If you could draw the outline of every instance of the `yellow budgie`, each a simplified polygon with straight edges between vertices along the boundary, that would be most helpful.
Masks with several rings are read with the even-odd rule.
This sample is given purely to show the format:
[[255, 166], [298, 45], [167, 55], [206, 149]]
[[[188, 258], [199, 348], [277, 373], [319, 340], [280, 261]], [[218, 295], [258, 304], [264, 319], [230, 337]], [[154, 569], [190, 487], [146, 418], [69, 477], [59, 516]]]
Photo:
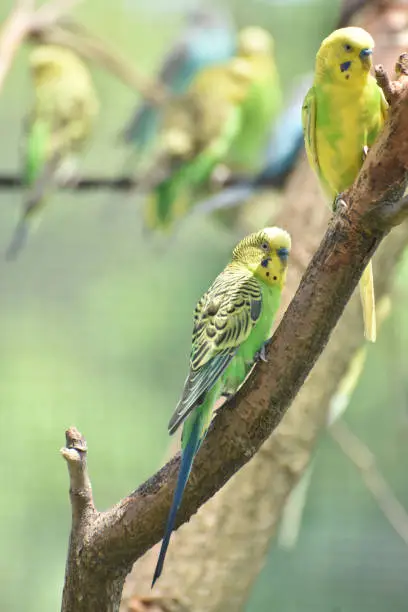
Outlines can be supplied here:
[[241, 125], [241, 115], [240, 104], [246, 95], [251, 81], [251, 72], [245, 61], [238, 58], [234, 58], [225, 64], [208, 68], [196, 77], [188, 92], [182, 96], [173, 100], [164, 111], [158, 147], [154, 161], [144, 177], [143, 182], [144, 187], [152, 190], [145, 209], [147, 227], [166, 229], [191, 206], [193, 195], [209, 178], [216, 165], [224, 159]]
[[226, 159], [227, 165], [236, 173], [248, 174], [260, 171], [263, 163], [265, 150], [268, 140], [271, 123], [281, 109], [282, 105], [282, 93], [274, 55], [274, 40], [270, 33], [259, 27], [252, 26], [243, 29], [239, 34], [237, 56], [245, 60], [251, 75], [251, 83], [241, 107], [241, 128], [233, 142]]
[[155, 158], [143, 181], [145, 190], [152, 190], [146, 209], [147, 225], [152, 228], [167, 228], [193, 204], [194, 199], [219, 165], [225, 164], [230, 171], [251, 173], [261, 166], [263, 150], [267, 142], [270, 124], [274, 115], [280, 109], [281, 93], [273, 53], [273, 40], [270, 34], [261, 28], [248, 26], [239, 33], [236, 57], [222, 64], [204, 69], [196, 76], [185, 94], [171, 101], [165, 109]]
[[34, 105], [28, 118], [25, 146], [25, 163], [23, 177], [27, 192], [23, 205], [23, 211], [6, 255], [10, 259], [16, 256], [25, 243], [32, 221], [43, 207], [46, 201], [47, 192], [53, 184], [62, 182], [72, 178], [76, 156], [81, 152], [91, 134], [94, 120], [99, 108], [98, 102], [91, 78], [86, 66], [72, 51], [58, 46], [43, 45], [37, 47], [31, 52], [29, 60], [34, 90]]
[[[382, 129], [387, 112], [387, 104], [381, 90], [370, 73], [374, 43], [372, 37], [363, 29], [356, 27], [347, 27], [335, 31], [323, 41], [317, 54], [314, 84], [306, 96], [302, 111], [302, 117], [307, 155], [310, 163], [317, 175], [326, 194], [333, 200], [352, 185], [358, 174], [368, 150]], [[360, 281], [360, 291], [363, 309], [365, 337], [374, 343], [376, 336], [375, 302], [371, 261], [364, 272]]]

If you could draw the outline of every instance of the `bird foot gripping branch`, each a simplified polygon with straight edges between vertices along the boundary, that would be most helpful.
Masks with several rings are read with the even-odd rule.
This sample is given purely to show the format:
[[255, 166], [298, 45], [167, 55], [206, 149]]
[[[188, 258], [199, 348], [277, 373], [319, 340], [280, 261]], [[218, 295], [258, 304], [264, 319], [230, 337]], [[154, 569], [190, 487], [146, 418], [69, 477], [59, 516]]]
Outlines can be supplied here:
[[333, 211], [336, 213], [340, 211], [346, 212], [347, 210], [347, 204], [344, 198], [344, 194], [342, 193], [337, 196], [336, 197], [333, 203]]
[[270, 344], [271, 340], [267, 340], [262, 346], [260, 350], [256, 352], [254, 359], [255, 362], [261, 361], [265, 363], [269, 362], [268, 361], [266, 354], [266, 347]]

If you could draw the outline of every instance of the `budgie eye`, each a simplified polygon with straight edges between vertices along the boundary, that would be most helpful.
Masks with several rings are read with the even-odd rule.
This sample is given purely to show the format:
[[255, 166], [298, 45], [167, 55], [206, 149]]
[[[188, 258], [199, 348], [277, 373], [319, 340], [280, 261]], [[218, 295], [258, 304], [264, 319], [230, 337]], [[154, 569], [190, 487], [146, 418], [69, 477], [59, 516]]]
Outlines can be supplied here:
[[263, 242], [261, 245], [261, 249], [265, 251], [269, 251], [269, 244], [267, 242]]
[[348, 52], [352, 51], [352, 46], [349, 44], [345, 44], [344, 47], [344, 49]]

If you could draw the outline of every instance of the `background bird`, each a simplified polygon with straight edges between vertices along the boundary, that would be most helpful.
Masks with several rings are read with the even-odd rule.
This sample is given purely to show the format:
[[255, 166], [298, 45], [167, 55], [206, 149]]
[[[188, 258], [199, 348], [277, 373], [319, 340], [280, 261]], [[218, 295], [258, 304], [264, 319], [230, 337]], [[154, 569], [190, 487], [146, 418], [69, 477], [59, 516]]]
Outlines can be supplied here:
[[193, 210], [194, 214], [209, 214], [214, 211], [238, 206], [252, 197], [255, 192], [264, 185], [270, 187], [279, 188], [283, 186], [287, 177], [291, 172], [297, 160], [299, 153], [304, 147], [303, 129], [301, 117], [301, 111], [303, 100], [313, 81], [313, 73], [308, 73], [296, 79], [288, 95], [284, 97], [284, 107], [272, 122], [267, 143], [263, 155], [263, 165], [261, 170], [254, 178], [244, 178], [231, 185], [224, 188], [219, 192], [203, 199], [195, 205]]
[[[383, 93], [370, 73], [374, 43], [373, 39], [365, 30], [355, 27], [338, 29], [323, 41], [316, 57], [316, 63], [314, 84], [306, 96], [302, 112], [306, 151], [311, 165], [318, 177], [325, 193], [333, 200], [353, 184], [360, 170], [367, 152], [382, 129], [387, 112], [387, 105]], [[368, 340], [375, 341], [376, 335], [375, 302], [371, 261], [364, 272], [360, 281], [360, 293], [362, 301], [365, 335]]]
[[247, 27], [240, 31], [238, 38], [237, 53], [238, 57], [244, 58], [250, 67], [252, 78], [250, 87], [242, 105], [242, 123], [241, 128], [237, 134], [226, 158], [226, 164], [233, 173], [254, 173], [261, 169], [263, 162], [263, 152], [268, 140], [269, 131], [272, 122], [276, 117], [282, 106], [282, 92], [274, 54], [274, 40], [270, 33], [259, 27]]
[[215, 171], [223, 164], [235, 169], [251, 171], [257, 164], [267, 139], [269, 125], [276, 110], [280, 96], [278, 79], [273, 56], [273, 39], [268, 33], [260, 28], [249, 27], [239, 33], [237, 56], [223, 64], [203, 70], [196, 76], [187, 92], [182, 96], [169, 102], [164, 111], [163, 120], [158, 139], [157, 150], [150, 170], [145, 173], [139, 188], [151, 192], [146, 208], [146, 224], [152, 229], [168, 227], [191, 207], [195, 198], [203, 193]]
[[195, 309], [189, 372], [186, 380], [181, 398], [169, 423], [169, 431], [172, 435], [183, 422], [181, 463], [177, 483], [153, 580], [152, 587], [161, 573], [172, 530], [194, 459], [206, 434], [211, 421], [215, 403], [222, 394], [234, 393], [243, 382], [258, 357], [265, 359], [264, 348], [271, 335], [271, 328], [280, 303], [281, 293], [285, 282], [287, 265], [291, 244], [290, 235], [279, 227], [263, 229], [244, 238], [234, 249], [231, 261], [199, 301]]
[[[227, 12], [220, 9], [201, 7], [188, 12], [186, 27], [180, 38], [169, 51], [158, 72], [157, 79], [173, 94], [179, 95], [185, 92], [196, 75], [206, 67], [224, 62], [234, 55], [236, 47], [236, 34], [234, 25], [230, 16]], [[138, 106], [123, 133], [124, 141], [133, 146], [137, 152], [145, 152], [153, 142], [159, 125], [160, 109], [147, 101]]]
[[84, 63], [71, 51], [60, 46], [38, 46], [31, 52], [29, 60], [34, 91], [34, 103], [26, 124], [23, 179], [27, 190], [23, 205], [23, 212], [6, 254], [7, 259], [15, 257], [25, 243], [29, 228], [46, 202], [47, 191], [57, 182], [62, 183], [74, 178], [77, 157], [82, 151], [91, 134], [93, 123], [99, 107], [95, 90], [88, 70]]

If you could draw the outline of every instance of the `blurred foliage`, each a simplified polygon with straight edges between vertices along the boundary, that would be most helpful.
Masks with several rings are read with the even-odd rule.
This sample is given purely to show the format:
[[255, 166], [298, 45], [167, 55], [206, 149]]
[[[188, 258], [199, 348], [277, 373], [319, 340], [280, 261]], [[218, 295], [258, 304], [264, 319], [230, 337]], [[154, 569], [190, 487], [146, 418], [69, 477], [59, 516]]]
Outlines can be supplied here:
[[[56, 194], [43, 222], [19, 260], [11, 265], [0, 261], [1, 312], [0, 341], [0, 393], [2, 442], [0, 450], [1, 511], [0, 610], [46, 612], [59, 609], [70, 523], [67, 473], [57, 450], [64, 444], [63, 431], [73, 423], [83, 432], [90, 446], [89, 463], [96, 504], [102, 510], [130, 491], [160, 465], [168, 444], [166, 425], [184, 380], [189, 350], [192, 311], [196, 301], [226, 261], [237, 236], [209, 220], [191, 218], [174, 237], [149, 240], [143, 235], [135, 202], [125, 194], [97, 193]], [[323, 439], [298, 548], [290, 555], [274, 549], [248, 604], [248, 612], [312, 610], [316, 612], [381, 612], [389, 606], [396, 612], [406, 610], [408, 551], [383, 518], [353, 468], [329, 439]], [[404, 282], [408, 279], [408, 261], [399, 272], [399, 301], [377, 344], [371, 347], [367, 366], [346, 419], [371, 447], [402, 501], [408, 502], [405, 472], [407, 424], [406, 346], [408, 321], [403, 305], [407, 298]], [[180, 11], [192, 2], [89, 0], [78, 6], [76, 16], [150, 75], [183, 20]], [[230, 0], [238, 24], [262, 24], [276, 36], [278, 61], [286, 87], [294, 75], [311, 68], [319, 41], [334, 25], [338, 3], [323, 0], [276, 3], [266, 0]], [[97, 67], [92, 71], [103, 105], [94, 142], [83, 169], [113, 175], [123, 164], [124, 152], [118, 145], [117, 134], [135, 104], [136, 94]], [[3, 145], [0, 149], [0, 169], [18, 169], [21, 120], [28, 108], [30, 93], [26, 67], [27, 50], [21, 50], [0, 95], [0, 117]], [[20, 203], [19, 193], [0, 191], [0, 245], [7, 245]], [[12, 2], [0, 5], [0, 18], [4, 18]]]

